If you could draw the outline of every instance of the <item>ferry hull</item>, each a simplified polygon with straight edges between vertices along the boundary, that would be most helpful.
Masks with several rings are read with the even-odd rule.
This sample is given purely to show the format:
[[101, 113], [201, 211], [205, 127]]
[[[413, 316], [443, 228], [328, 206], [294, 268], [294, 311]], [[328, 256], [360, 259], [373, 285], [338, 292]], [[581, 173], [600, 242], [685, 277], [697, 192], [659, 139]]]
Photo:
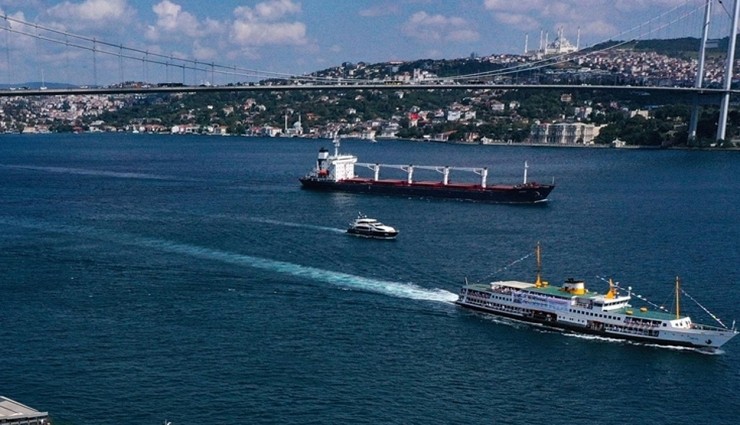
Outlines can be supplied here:
[[455, 303], [462, 307], [479, 312], [523, 322], [542, 325], [559, 331], [579, 334], [594, 335], [603, 337], [633, 341], [664, 346], [683, 347], [693, 348], [706, 351], [715, 351], [737, 334], [730, 330], [725, 332], [717, 331], [696, 332], [695, 335], [680, 335], [674, 332], [661, 330], [655, 332], [654, 336], [640, 335], [606, 331], [602, 328], [582, 326], [559, 321], [555, 312], [539, 311], [533, 311], [532, 314], [512, 313], [501, 311], [459, 301]]
[[520, 204], [530, 204], [546, 202], [550, 192], [554, 189], [554, 185], [546, 185], [534, 183], [530, 183], [523, 185], [482, 187], [478, 185], [444, 185], [440, 183], [409, 183], [402, 181], [392, 181], [357, 179], [338, 181], [308, 177], [300, 178], [303, 189], [322, 191], [338, 191], [356, 193], [386, 195], [395, 195], [417, 197], [459, 199], [497, 203]]

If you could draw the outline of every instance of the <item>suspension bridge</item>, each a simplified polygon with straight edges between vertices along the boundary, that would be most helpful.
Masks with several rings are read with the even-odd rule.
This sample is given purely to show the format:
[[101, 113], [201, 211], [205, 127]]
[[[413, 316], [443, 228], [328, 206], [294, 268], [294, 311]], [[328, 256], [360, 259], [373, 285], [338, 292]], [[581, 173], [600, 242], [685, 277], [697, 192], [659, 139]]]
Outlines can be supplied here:
[[[485, 89], [516, 90], [591, 91], [666, 93], [689, 100], [693, 105], [689, 134], [690, 138], [695, 137], [697, 120], [701, 105], [713, 104], [721, 106], [716, 139], [724, 141], [731, 96], [740, 91], [731, 87], [740, 9], [740, 0], [733, 0], [732, 11], [720, 0], [687, 0], [642, 24], [575, 52], [531, 56], [522, 62], [488, 71], [450, 77], [434, 77], [416, 81], [384, 80], [321, 76], [317, 73], [298, 75], [206, 62], [173, 54], [167, 55], [67, 31], [5, 15], [0, 17], [0, 28], [5, 36], [5, 64], [7, 82], [11, 83], [18, 74], [14, 69], [12, 55], [29, 53], [16, 51], [11, 47], [20, 44], [17, 40], [32, 40], [37, 51], [43, 47], [54, 52], [56, 58], [63, 58], [62, 75], [53, 75], [59, 80], [71, 74], [80, 75], [73, 67], [83, 62], [81, 54], [87, 54], [90, 62], [85, 67], [92, 70], [87, 81], [54, 88], [45, 87], [43, 70], [40, 87], [9, 87], [0, 90], [0, 97], [128, 94], [273, 91], [376, 90]], [[578, 64], [589, 58], [658, 36], [668, 28], [691, 26], [689, 33], [700, 32], [701, 45], [694, 64], [695, 80], [692, 85], [563, 84], [542, 84], [530, 81], [511, 83], [511, 76], [551, 69], [567, 64]], [[705, 84], [705, 59], [712, 20], [718, 17], [726, 17], [728, 43], [721, 86]], [[150, 80], [163, 77], [165, 81], [155, 82]], [[208, 78], [208, 84], [197, 83]], [[99, 81], [102, 74], [107, 81]]]

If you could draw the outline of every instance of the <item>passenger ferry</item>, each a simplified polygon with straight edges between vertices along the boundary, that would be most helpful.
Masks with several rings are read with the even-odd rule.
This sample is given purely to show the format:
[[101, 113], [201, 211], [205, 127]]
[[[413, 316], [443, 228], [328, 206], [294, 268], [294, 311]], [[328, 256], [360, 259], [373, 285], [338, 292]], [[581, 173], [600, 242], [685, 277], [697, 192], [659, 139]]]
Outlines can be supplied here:
[[518, 281], [498, 281], [485, 284], [479, 283], [465, 283], [455, 304], [482, 312], [526, 322], [535, 323], [561, 330], [661, 345], [687, 347], [714, 352], [738, 334], [734, 322], [730, 329], [712, 315], [722, 327], [694, 323], [691, 318], [680, 313], [680, 296], [683, 292], [678, 277], [675, 285], [676, 307], [675, 313], [644, 307], [636, 308], [631, 305], [632, 291], [631, 286], [625, 294], [621, 294], [619, 287], [610, 280], [608, 292], [601, 294], [587, 290], [584, 281], [569, 278], [559, 287], [551, 286], [541, 278], [541, 258], [539, 244], [535, 252], [537, 260], [537, 275], [534, 283]]

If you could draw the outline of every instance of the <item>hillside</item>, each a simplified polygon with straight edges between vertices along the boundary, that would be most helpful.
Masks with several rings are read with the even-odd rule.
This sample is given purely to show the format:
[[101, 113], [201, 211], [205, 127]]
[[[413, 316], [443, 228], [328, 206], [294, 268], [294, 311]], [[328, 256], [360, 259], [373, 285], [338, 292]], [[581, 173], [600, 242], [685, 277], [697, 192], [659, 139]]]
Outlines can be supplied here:
[[[688, 37], [683, 38], [669, 39], [637, 40], [628, 42], [620, 46], [619, 49], [647, 52], [654, 52], [671, 57], [684, 59], [691, 58], [697, 58], [701, 42], [700, 38]], [[707, 47], [707, 55], [713, 56], [724, 55], [728, 49], [729, 37], [726, 38], [709, 40]], [[591, 51], [602, 50], [614, 45], [624, 43], [624, 41], [608, 41], [594, 46], [586, 51]], [[736, 47], [735, 56], [739, 57], [740, 47]]]

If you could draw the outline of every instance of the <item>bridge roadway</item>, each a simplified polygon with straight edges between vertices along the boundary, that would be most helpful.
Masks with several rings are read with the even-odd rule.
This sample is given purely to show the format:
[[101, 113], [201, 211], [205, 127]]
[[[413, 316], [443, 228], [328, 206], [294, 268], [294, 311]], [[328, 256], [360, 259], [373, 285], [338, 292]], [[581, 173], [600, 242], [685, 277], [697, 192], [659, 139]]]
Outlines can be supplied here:
[[[89, 87], [54, 89], [10, 89], [0, 90], [0, 97], [52, 96], [56, 95], [121, 94], [174, 93], [186, 92], [190, 93], [207, 92], [247, 92], [270, 91], [305, 91], [388, 90], [443, 90], [450, 89], [463, 90], [467, 89], [536, 90], [551, 90], [588, 91], [598, 90], [611, 91], [634, 91], [652, 93], [669, 93], [677, 95], [692, 95], [697, 94], [703, 98], [723, 95], [726, 91], [720, 88], [667, 87], [649, 86], [636, 86], [586, 85], [567, 85], [561, 84], [537, 85], [497, 84], [320, 84], [263, 85], [255, 84], [253, 85], [194, 86], [105, 87]], [[728, 90], [731, 95], [738, 94], [740, 90]]]

